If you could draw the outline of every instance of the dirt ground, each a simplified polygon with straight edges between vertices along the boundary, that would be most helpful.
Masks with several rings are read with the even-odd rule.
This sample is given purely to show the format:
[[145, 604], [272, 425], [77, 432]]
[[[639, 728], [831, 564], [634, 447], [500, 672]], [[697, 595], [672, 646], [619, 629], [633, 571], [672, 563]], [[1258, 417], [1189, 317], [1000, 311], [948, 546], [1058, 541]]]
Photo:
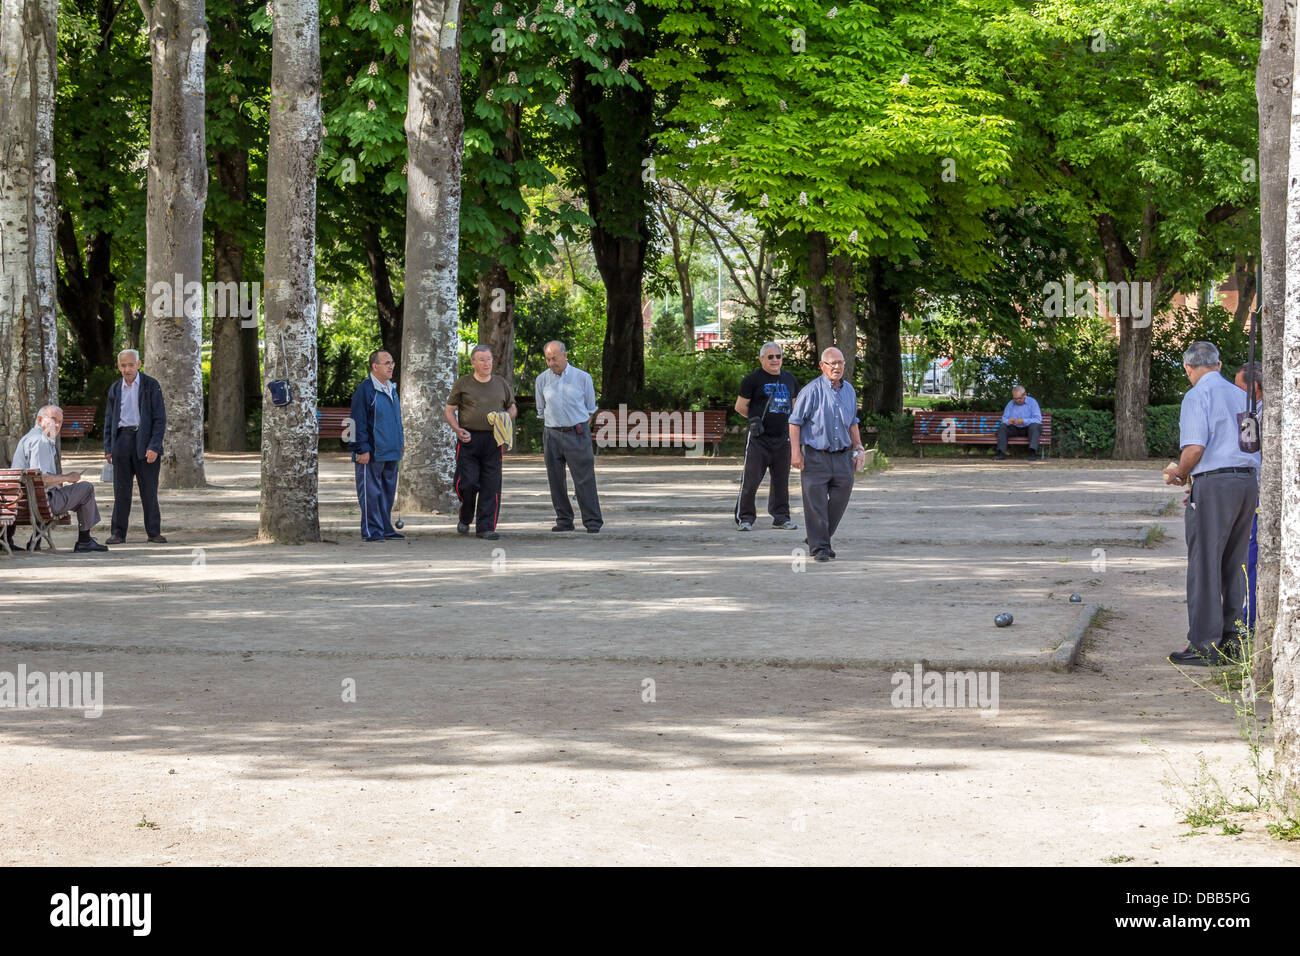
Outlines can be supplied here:
[[[164, 547], [144, 544], [137, 503], [129, 542], [106, 555], [24, 554], [0, 562], [0, 670], [103, 672], [104, 714], [95, 720], [69, 709], [0, 709], [0, 863], [61, 865], [682, 863], [1215, 865], [1300, 863], [1300, 848], [1268, 837], [1262, 814], [1235, 815], [1244, 832], [1230, 836], [1178, 822], [1196, 795], [1165, 780], [1194, 781], [1202, 757], [1227, 789], [1251, 779], [1233, 714], [1163, 660], [1185, 636], [1182, 523], [1158, 463], [907, 462], [859, 481], [830, 566], [801, 561], [801, 532], [734, 530], [737, 461], [602, 455], [597, 468], [607, 528], [599, 535], [553, 535], [544, 472], [536, 457], [508, 461], [498, 543], [458, 537], [447, 515], [406, 515], [405, 542], [361, 543], [347, 462], [335, 455], [322, 462], [322, 544], [290, 549], [256, 542], [257, 457], [211, 456], [207, 490], [163, 493]], [[895, 673], [914, 664], [997, 672], [998, 707], [895, 708]], [[1070, 592], [1103, 609], [1073, 672], [1050, 672], [1048, 661], [1082, 613]], [[1012, 628], [992, 627], [999, 610], [1016, 614]], [[1143, 547], [1154, 525], [1169, 537]], [[106, 523], [112, 494], [98, 486]]]

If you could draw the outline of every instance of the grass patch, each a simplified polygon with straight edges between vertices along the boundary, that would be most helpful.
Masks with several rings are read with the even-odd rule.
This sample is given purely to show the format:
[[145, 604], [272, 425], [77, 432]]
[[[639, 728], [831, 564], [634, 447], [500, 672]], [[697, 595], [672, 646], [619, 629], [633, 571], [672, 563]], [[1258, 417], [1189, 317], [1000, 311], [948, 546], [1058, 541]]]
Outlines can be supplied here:
[[1300, 821], [1291, 817], [1286, 817], [1281, 822], [1267, 824], [1267, 829], [1270, 834], [1278, 839], [1286, 841], [1295, 841], [1300, 840]]
[[1179, 514], [1181, 510], [1181, 503], [1179, 499], [1175, 498], [1170, 500], [1158, 513], [1158, 516], [1167, 517]]
[[1143, 547], [1149, 549], [1153, 549], [1157, 547], [1167, 539], [1168, 535], [1163, 526], [1159, 524], [1152, 524], [1146, 530], [1143, 540]]
[[1114, 865], [1116, 865], [1131, 862], [1136, 858], [1128, 855], [1116, 855], [1104, 858], [1103, 857], [1103, 862]]
[[136, 828], [158, 829], [158, 825], [155, 823], [147, 820], [146, 816], [142, 814], [141, 821], [136, 824]]

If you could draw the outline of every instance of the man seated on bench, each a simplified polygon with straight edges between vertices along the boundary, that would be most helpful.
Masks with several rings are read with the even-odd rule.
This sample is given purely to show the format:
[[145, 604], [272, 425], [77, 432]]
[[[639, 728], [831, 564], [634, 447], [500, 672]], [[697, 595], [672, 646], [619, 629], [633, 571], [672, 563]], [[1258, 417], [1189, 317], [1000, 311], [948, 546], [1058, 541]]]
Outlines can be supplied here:
[[95, 498], [94, 487], [90, 482], [82, 481], [79, 473], [58, 474], [55, 469], [55, 442], [62, 428], [63, 412], [58, 406], [45, 406], [39, 411], [34, 428], [23, 436], [17, 444], [11, 467], [18, 469], [37, 469], [43, 474], [47, 500], [52, 514], [56, 516], [72, 511], [77, 513], [79, 536], [74, 548], [76, 552], [103, 552], [109, 549], [91, 538], [91, 529], [101, 521]]
[[1008, 457], [1008, 437], [1027, 437], [1030, 453], [1030, 461], [1035, 462], [1039, 460], [1038, 446], [1042, 427], [1042, 416], [1040, 408], [1036, 400], [1027, 395], [1025, 388], [1017, 384], [1012, 391], [1012, 399], [1006, 406], [996, 433], [998, 452], [995, 460], [1002, 461]]

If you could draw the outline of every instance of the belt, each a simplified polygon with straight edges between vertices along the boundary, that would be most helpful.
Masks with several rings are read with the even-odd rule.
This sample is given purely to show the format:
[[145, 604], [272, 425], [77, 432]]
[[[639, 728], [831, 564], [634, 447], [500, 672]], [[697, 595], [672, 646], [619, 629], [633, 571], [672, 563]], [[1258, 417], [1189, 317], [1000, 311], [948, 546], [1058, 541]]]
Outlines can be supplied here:
[[544, 426], [549, 430], [554, 430], [564, 432], [574, 432], [581, 426], [575, 425], [573, 426]]
[[118, 426], [116, 431], [124, 431], [122, 430], [131, 431], [138, 431], [138, 426]]
[[832, 450], [826, 449], [821, 449], [810, 446], [814, 450], [828, 454], [840, 454], [852, 450], [848, 447]]
[[1256, 469], [1248, 467], [1227, 467], [1196, 473], [1191, 477], [1198, 478], [1202, 478], [1211, 475], [1229, 473], [1239, 473], [1254, 474]]

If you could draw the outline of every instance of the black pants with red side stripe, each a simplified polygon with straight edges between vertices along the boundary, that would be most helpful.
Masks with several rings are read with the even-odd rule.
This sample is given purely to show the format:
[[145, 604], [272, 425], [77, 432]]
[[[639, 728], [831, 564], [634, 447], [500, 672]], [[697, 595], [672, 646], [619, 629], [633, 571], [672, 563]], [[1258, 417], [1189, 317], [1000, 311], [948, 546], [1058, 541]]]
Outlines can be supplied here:
[[455, 490], [460, 501], [459, 522], [465, 524], [474, 523], [476, 533], [481, 534], [495, 530], [499, 512], [502, 475], [503, 446], [498, 445], [492, 430], [467, 429], [471, 437], [468, 442], [457, 442]]

